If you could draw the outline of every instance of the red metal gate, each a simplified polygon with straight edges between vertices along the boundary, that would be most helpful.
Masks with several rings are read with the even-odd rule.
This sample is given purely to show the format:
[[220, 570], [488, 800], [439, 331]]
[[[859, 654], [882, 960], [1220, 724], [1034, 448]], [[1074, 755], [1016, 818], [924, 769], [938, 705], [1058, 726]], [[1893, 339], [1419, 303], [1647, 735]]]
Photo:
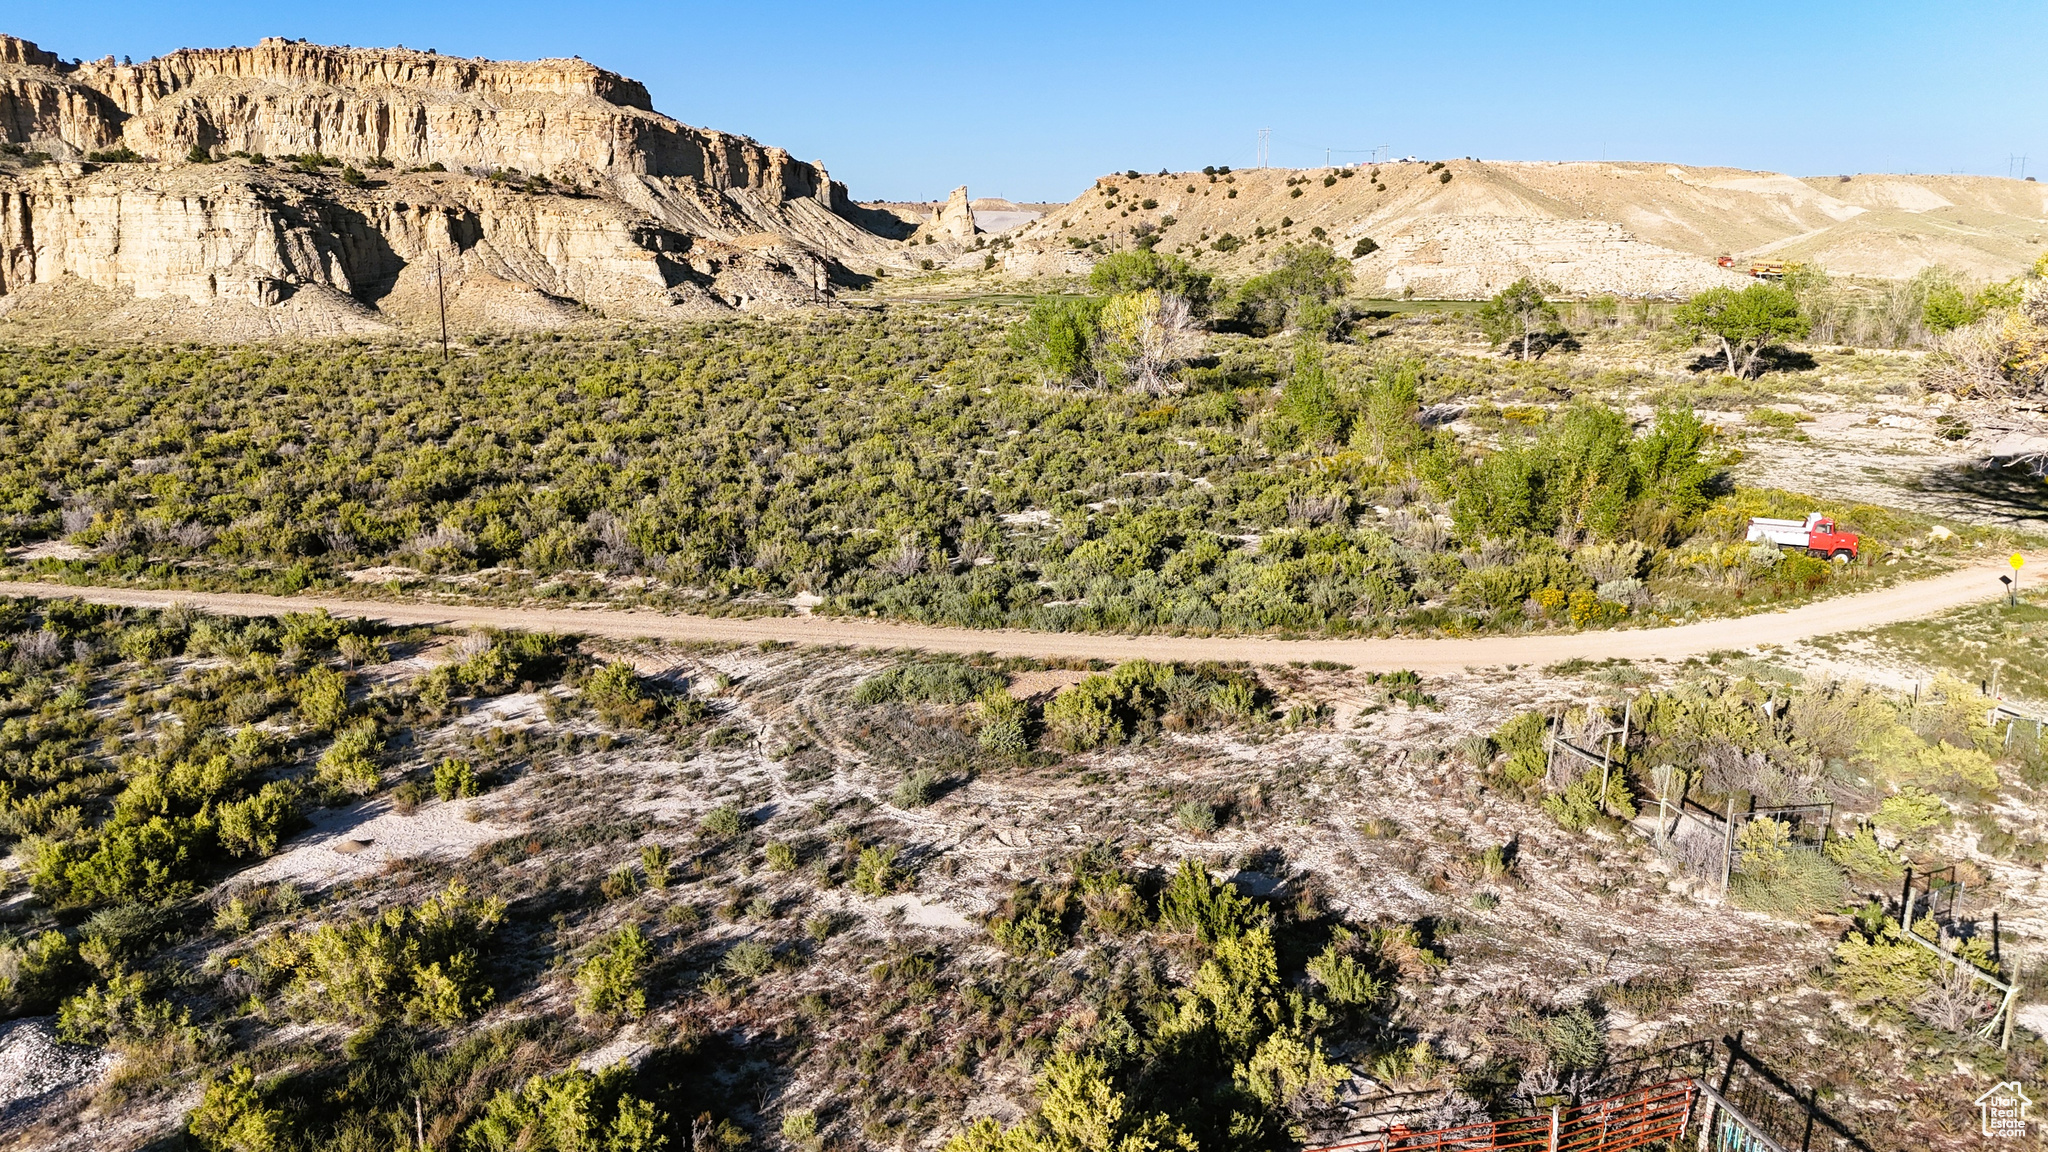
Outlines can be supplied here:
[[1617, 1152], [1676, 1141], [1687, 1129], [1699, 1091], [1692, 1080], [1673, 1080], [1580, 1105], [1558, 1107], [1549, 1113], [1422, 1132], [1399, 1128], [1305, 1152], [1511, 1152], [1518, 1149], [1545, 1152]]

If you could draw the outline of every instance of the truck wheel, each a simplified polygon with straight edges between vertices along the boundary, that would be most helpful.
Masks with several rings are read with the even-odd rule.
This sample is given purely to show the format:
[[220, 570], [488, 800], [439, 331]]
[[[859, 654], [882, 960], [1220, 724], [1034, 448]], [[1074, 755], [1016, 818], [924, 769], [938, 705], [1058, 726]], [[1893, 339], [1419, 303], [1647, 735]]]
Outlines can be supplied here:
[[1850, 550], [1844, 549], [1838, 549], [1832, 553], [1831, 559], [1835, 561], [1846, 562], [1854, 559], [1854, 555]]

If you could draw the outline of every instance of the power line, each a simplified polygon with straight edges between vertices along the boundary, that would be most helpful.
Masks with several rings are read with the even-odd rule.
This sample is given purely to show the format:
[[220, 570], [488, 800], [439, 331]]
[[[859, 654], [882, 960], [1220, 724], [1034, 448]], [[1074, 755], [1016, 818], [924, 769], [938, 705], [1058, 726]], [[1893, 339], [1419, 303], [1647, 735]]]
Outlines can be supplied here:
[[1272, 163], [1271, 146], [1276, 143], [1285, 147], [1302, 149], [1311, 151], [1320, 150], [1325, 153], [1325, 167], [1331, 166], [1334, 155], [1351, 155], [1364, 157], [1367, 163], [1383, 163], [1390, 155], [1390, 145], [1384, 144], [1362, 148], [1343, 148], [1325, 145], [1313, 145], [1290, 139], [1273, 137], [1270, 129], [1260, 129], [1261, 142], [1260, 166], [1264, 167]]

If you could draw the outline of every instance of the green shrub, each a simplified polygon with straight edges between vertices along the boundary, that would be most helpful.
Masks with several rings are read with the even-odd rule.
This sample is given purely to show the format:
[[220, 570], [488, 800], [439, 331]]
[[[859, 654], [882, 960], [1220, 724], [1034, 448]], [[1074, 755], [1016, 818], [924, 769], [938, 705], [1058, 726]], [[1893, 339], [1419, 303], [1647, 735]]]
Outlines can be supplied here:
[[1035, 884], [1021, 884], [1014, 890], [1002, 909], [990, 915], [985, 925], [999, 946], [1017, 956], [1048, 958], [1059, 955], [1067, 947], [1068, 933], [1064, 925], [1067, 913], [1068, 897], [1066, 891]]
[[797, 855], [792, 845], [782, 841], [771, 841], [766, 846], [764, 851], [766, 864], [773, 872], [793, 872], [797, 865]]
[[165, 1001], [146, 998], [150, 977], [142, 972], [116, 971], [103, 984], [95, 985], [60, 1005], [56, 1034], [64, 1043], [106, 1045], [121, 1041], [152, 1040], [191, 1026], [189, 1010], [178, 1010]]
[[1790, 917], [1801, 917], [1838, 908], [1848, 894], [1841, 870], [1821, 854], [1792, 847], [1789, 828], [1780, 821], [1766, 818], [1750, 821], [1737, 837], [1740, 851], [1739, 870], [1731, 881], [1731, 896], [1743, 907]]
[[1886, 778], [1905, 786], [1902, 790], [1925, 796], [1927, 791], [1992, 793], [1998, 789], [1998, 776], [1990, 757], [1970, 741], [1975, 725], [1956, 725], [1963, 730], [1945, 734], [1950, 738], [1927, 739], [1902, 726], [1894, 726], [1862, 750], [1882, 768]]
[[1200, 862], [1191, 859], [1184, 861], [1159, 895], [1157, 920], [1162, 927], [1192, 931], [1205, 943], [1237, 938], [1259, 920], [1253, 902], [1229, 884], [1217, 884]]
[[1205, 801], [1189, 800], [1177, 805], [1174, 811], [1175, 822], [1186, 831], [1199, 835], [1207, 835], [1214, 832], [1219, 824], [1215, 806]]
[[786, 1111], [780, 1125], [780, 1132], [784, 1139], [801, 1148], [808, 1148], [816, 1141], [818, 1133], [818, 1124], [815, 1111], [807, 1109]]
[[700, 827], [707, 835], [721, 839], [733, 839], [747, 830], [748, 820], [737, 804], [727, 803], [712, 809], [700, 820]]
[[1938, 797], [1920, 788], [1909, 785], [1881, 801], [1871, 823], [1876, 827], [1901, 837], [1912, 837], [1947, 825], [1952, 817], [1947, 804]]
[[315, 667], [301, 675], [294, 688], [295, 707], [301, 719], [316, 730], [329, 732], [337, 730], [349, 715], [348, 682], [346, 677], [329, 669]]
[[290, 976], [284, 999], [294, 1010], [316, 1019], [366, 1023], [400, 1014], [425, 1022], [448, 1024], [475, 1017], [495, 996], [482, 977], [480, 958], [504, 916], [505, 904], [497, 899], [472, 900], [461, 882], [451, 882], [444, 890], [416, 906], [395, 906], [379, 914], [267, 938], [258, 952], [269, 967]]
[[1234, 719], [1256, 709], [1257, 684], [1245, 674], [1228, 672], [1210, 665], [1187, 669], [1140, 659], [1121, 664], [1107, 674], [1093, 674], [1056, 695], [1044, 710], [1043, 719], [1050, 740], [1064, 751], [1078, 752], [1123, 742], [1159, 723], [1170, 721], [1177, 727], [1194, 727], [1210, 715]]
[[1598, 1068], [1606, 1061], [1607, 1044], [1600, 1023], [1583, 1004], [1543, 1019], [1541, 1030], [1541, 1039], [1552, 1066], [1562, 1071], [1580, 1071]]
[[608, 901], [615, 901], [625, 899], [639, 892], [639, 880], [630, 866], [621, 866], [613, 869], [599, 884], [600, 894]]
[[136, 967], [175, 921], [164, 909], [141, 903], [124, 903], [101, 909], [85, 920], [78, 952], [80, 958], [90, 964], [105, 977], [118, 971]]
[[1014, 758], [1024, 756], [1029, 750], [1027, 705], [1009, 694], [1008, 690], [999, 688], [983, 693], [978, 702], [981, 725], [977, 733], [977, 742], [982, 749], [992, 754]]
[[1608, 814], [1623, 820], [1633, 819], [1636, 814], [1633, 793], [1623, 772], [1617, 770], [1607, 774], [1606, 813], [1602, 811], [1601, 773], [1589, 770], [1560, 792], [1543, 798], [1540, 806], [1564, 828], [1577, 831], [1598, 823]]
[[433, 779], [434, 793], [439, 800], [446, 802], [478, 795], [480, 790], [473, 766], [467, 759], [445, 758], [434, 768]]
[[1339, 928], [1325, 949], [1307, 962], [1306, 970], [1323, 988], [1325, 997], [1332, 1003], [1350, 1009], [1363, 1011], [1379, 1003], [1389, 992], [1387, 983], [1375, 975], [1351, 950], [1356, 937], [1346, 929]]
[[186, 1133], [204, 1152], [281, 1152], [292, 1145], [292, 1133], [283, 1110], [266, 1105], [256, 1083], [254, 1071], [246, 1064], [236, 1064], [226, 1077], [209, 1081], [198, 1104], [186, 1120]]
[[299, 810], [300, 789], [295, 781], [272, 781], [264, 785], [255, 795], [219, 803], [214, 812], [215, 834], [222, 849], [236, 858], [263, 857], [276, 852], [284, 835], [303, 822]]
[[1661, 410], [1647, 433], [1637, 438], [1628, 418], [1605, 407], [1579, 402], [1568, 408], [1531, 440], [1504, 440], [1499, 451], [1452, 478], [1456, 496], [1452, 515], [1462, 536], [1553, 534], [1565, 523], [1598, 539], [1615, 539], [1635, 532], [1666, 538], [1687, 533], [1708, 506], [1720, 472], [1717, 459], [1708, 453], [1714, 433], [1689, 410]]
[[338, 734], [318, 761], [314, 777], [315, 783], [329, 793], [350, 796], [365, 796], [375, 791], [381, 783], [381, 772], [374, 758], [382, 751], [383, 743], [377, 721], [365, 718]]
[[858, 853], [851, 883], [856, 891], [877, 898], [890, 894], [908, 885], [911, 876], [896, 865], [898, 850], [895, 846], [863, 847]]
[[941, 779], [936, 772], [928, 768], [914, 768], [904, 774], [893, 789], [891, 796], [892, 803], [898, 808], [915, 809], [927, 806], [935, 799]]
[[652, 954], [652, 944], [637, 925], [628, 925], [605, 937], [577, 970], [573, 981], [579, 992], [577, 1004], [579, 1012], [597, 1017], [637, 1019], [646, 1013], [646, 992], [641, 983]]
[[672, 853], [664, 845], [652, 844], [642, 848], [641, 855], [642, 868], [650, 888], [658, 891], [667, 889], [671, 881], [671, 873], [673, 861]]
[[1100, 316], [1104, 301], [1092, 298], [1042, 297], [1033, 304], [1025, 319], [1011, 328], [1008, 335], [1009, 344], [1046, 382], [1061, 383], [1085, 378], [1092, 366], [1094, 349], [1100, 334]]
[[1548, 731], [1548, 718], [1540, 712], [1532, 711], [1518, 714], [1492, 733], [1492, 743], [1506, 758], [1500, 771], [1503, 778], [1511, 784], [1525, 787], [1540, 784], [1547, 767], [1545, 751]]
[[1271, 270], [1242, 284], [1232, 299], [1232, 315], [1258, 333], [1269, 334], [1298, 325], [1305, 307], [1326, 305], [1349, 289], [1351, 278], [1350, 265], [1326, 247], [1312, 244], [1287, 244], [1276, 254]]
[[1115, 1088], [1103, 1057], [1064, 1050], [1054, 1053], [1040, 1069], [1035, 1084], [1040, 1107], [1032, 1116], [1007, 1130], [993, 1117], [983, 1117], [946, 1143], [941, 1152], [1074, 1152], [1078, 1150], [1114, 1150], [1118, 1152], [1147, 1152], [1152, 1149], [1194, 1150], [1196, 1141], [1163, 1113], [1142, 1113], [1128, 1106], [1125, 1094]]
[[631, 664], [613, 661], [594, 673], [583, 684], [582, 695], [605, 723], [618, 727], [637, 728], [648, 726], [659, 714], [659, 701], [646, 690], [639, 675]]
[[151, 902], [181, 898], [193, 892], [192, 874], [200, 863], [200, 852], [211, 843], [211, 822], [181, 817], [154, 816], [142, 821], [111, 823], [94, 836], [63, 844], [45, 842], [37, 848], [30, 875], [37, 892], [58, 905], [91, 905], [135, 900]]
[[1188, 301], [1197, 316], [1205, 313], [1215, 293], [1214, 277], [1195, 268], [1179, 257], [1141, 248], [1112, 254], [1097, 262], [1088, 279], [1090, 291], [1103, 296], [1114, 296], [1151, 290], [1173, 293]]
[[533, 1077], [518, 1089], [499, 1091], [485, 1106], [481, 1116], [463, 1129], [463, 1147], [474, 1152], [655, 1152], [668, 1146], [666, 1113], [625, 1091], [632, 1077], [628, 1068], [619, 1063], [594, 1074], [578, 1069]]
[[1859, 826], [1853, 835], [1832, 837], [1825, 846], [1826, 856], [1851, 874], [1878, 880], [1897, 880], [1903, 873], [1903, 865], [1896, 855], [1883, 848], [1869, 824]]
[[963, 704], [1005, 689], [1006, 678], [998, 673], [955, 662], [941, 661], [903, 664], [863, 680], [852, 694], [855, 703], [868, 706], [893, 702], [919, 702]]
[[721, 959], [721, 966], [741, 978], [750, 979], [758, 977], [772, 970], [775, 962], [774, 952], [765, 944], [751, 939], [734, 944]]
[[1835, 948], [1834, 982], [1857, 1004], [1900, 1017], [1929, 989], [1941, 963], [1933, 954], [1904, 938], [1896, 920], [1882, 916], [1867, 930], [1854, 931]]
[[16, 1014], [30, 1014], [47, 1010], [55, 1004], [81, 972], [77, 947], [63, 932], [52, 929], [38, 933], [24, 940], [10, 939], [0, 943], [0, 997]]

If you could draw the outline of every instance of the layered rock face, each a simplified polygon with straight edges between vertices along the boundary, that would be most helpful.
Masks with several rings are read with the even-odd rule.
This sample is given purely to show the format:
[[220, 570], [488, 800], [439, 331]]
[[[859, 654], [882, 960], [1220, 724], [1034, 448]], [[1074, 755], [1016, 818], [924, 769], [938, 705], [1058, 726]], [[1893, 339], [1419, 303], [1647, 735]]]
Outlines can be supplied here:
[[1530, 277], [1574, 296], [1683, 297], [1716, 286], [1742, 287], [1749, 279], [1687, 254], [1644, 243], [1618, 224], [1602, 221], [1547, 220], [1505, 216], [1469, 216], [1421, 221], [1387, 238], [1378, 251], [1354, 261], [1356, 276], [1373, 294], [1397, 297], [1406, 293], [1426, 298], [1479, 299], [1493, 295], [1517, 278]]
[[55, 55], [40, 50], [32, 43], [0, 34], [0, 143], [23, 144], [64, 156], [106, 147], [117, 137], [120, 112], [105, 95], [60, 73], [61, 63]]
[[[133, 66], [106, 60], [74, 67], [24, 41], [0, 36], [0, 142], [49, 155], [0, 157], [0, 311], [27, 289], [53, 291], [70, 279], [133, 301], [180, 299], [200, 308], [316, 311], [319, 331], [415, 318], [430, 302], [417, 282], [440, 275], [459, 315], [473, 302], [481, 323], [544, 324], [580, 313], [653, 317], [804, 304], [824, 299], [845, 262], [885, 263], [901, 246], [855, 224], [845, 192], [822, 167], [742, 136], [690, 127], [653, 111], [642, 85], [577, 59], [519, 63], [461, 59], [402, 49], [339, 49], [269, 38], [250, 48], [185, 50]], [[332, 157], [335, 163], [288, 167], [261, 159], [286, 155]], [[141, 162], [79, 163], [116, 148], [141, 156]]]

